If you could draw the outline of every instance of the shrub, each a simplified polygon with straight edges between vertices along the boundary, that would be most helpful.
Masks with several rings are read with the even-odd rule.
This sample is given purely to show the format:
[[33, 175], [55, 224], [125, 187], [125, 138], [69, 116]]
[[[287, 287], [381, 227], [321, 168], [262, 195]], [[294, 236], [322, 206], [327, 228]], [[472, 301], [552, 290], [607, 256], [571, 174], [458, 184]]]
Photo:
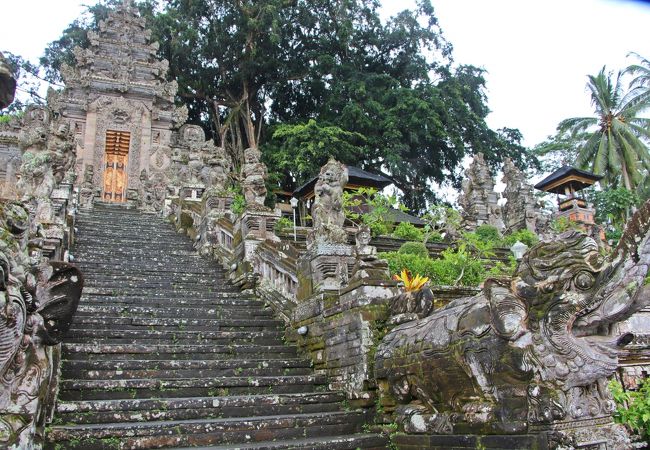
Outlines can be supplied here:
[[280, 233], [289, 231], [293, 229], [293, 222], [289, 219], [285, 217], [280, 217], [274, 226], [274, 230], [276, 233]]
[[636, 432], [645, 440], [650, 439], [650, 379], [645, 379], [640, 382], [639, 391], [625, 391], [620, 383], [614, 380], [609, 383], [609, 387], [612, 393], [617, 406], [614, 418], [617, 422], [624, 424]]
[[407, 222], [402, 222], [395, 228], [392, 234], [394, 237], [404, 239], [410, 241], [422, 241], [424, 238], [424, 231], [416, 227], [412, 224]]
[[413, 274], [418, 274], [432, 278], [432, 274], [434, 274], [434, 260], [428, 257], [424, 257], [408, 253], [388, 252], [378, 254], [380, 257], [388, 261], [390, 273], [400, 273], [405, 269], [409, 271]]
[[497, 228], [491, 225], [485, 224], [478, 226], [474, 232], [482, 242], [488, 242], [492, 243], [496, 245], [500, 244], [501, 240], [501, 236]]
[[236, 215], [238, 215], [242, 214], [246, 207], [246, 202], [245, 197], [241, 194], [239, 193], [235, 194], [235, 195], [231, 204], [231, 211]]
[[[409, 254], [416, 255], [420, 257], [426, 258], [429, 256], [429, 252], [425, 244], [418, 242], [406, 242], [399, 248], [399, 253], [404, 254]], [[411, 272], [414, 273], [420, 273], [418, 272]]]
[[442, 242], [443, 238], [441, 234], [437, 231], [429, 231], [426, 236], [427, 237], [426, 241], [429, 242]]
[[530, 230], [526, 229], [522, 229], [514, 232], [504, 237], [504, 242], [505, 246], [510, 247], [519, 241], [530, 247], [536, 244], [539, 240], [538, 236]]

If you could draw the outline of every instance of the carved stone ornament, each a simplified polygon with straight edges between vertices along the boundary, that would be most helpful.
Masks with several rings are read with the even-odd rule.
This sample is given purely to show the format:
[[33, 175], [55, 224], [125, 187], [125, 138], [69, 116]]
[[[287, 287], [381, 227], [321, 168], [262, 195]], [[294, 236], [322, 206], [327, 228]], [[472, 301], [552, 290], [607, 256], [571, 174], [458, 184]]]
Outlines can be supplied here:
[[350, 282], [366, 280], [388, 280], [390, 277], [388, 262], [379, 258], [375, 247], [370, 245], [371, 235], [370, 228], [366, 225], [362, 225], [355, 236], [355, 251], [356, 261], [350, 278]]
[[52, 407], [47, 401], [50, 394], [50, 383], [55, 376], [59, 349], [51, 346], [58, 344], [69, 327], [81, 295], [83, 280], [81, 273], [72, 265], [61, 262], [51, 263], [44, 259], [27, 257], [30, 224], [27, 212], [19, 203], [6, 202], [0, 204], [0, 231], [3, 237], [0, 247], [0, 447], [33, 448], [36, 432], [44, 427], [44, 408]]
[[264, 205], [267, 192], [265, 183], [267, 176], [267, 169], [264, 163], [261, 162], [261, 152], [255, 148], [247, 148], [244, 152], [244, 158], [245, 162], [242, 168], [242, 187], [248, 210], [269, 210]]
[[314, 189], [315, 199], [312, 209], [313, 235], [310, 241], [311, 245], [322, 243], [342, 244], [347, 243], [347, 234], [343, 227], [345, 219], [343, 208], [343, 190], [348, 181], [348, 167], [331, 158], [326, 165], [322, 167]]
[[[650, 288], [643, 283], [650, 266], [650, 202], [646, 202], [632, 218], [616, 250], [608, 259], [602, 257], [596, 242], [586, 235], [575, 231], [568, 232], [551, 241], [543, 241], [531, 248], [523, 257], [512, 280], [487, 280], [480, 296], [455, 300], [426, 318], [402, 324], [389, 332], [378, 347], [376, 359], [376, 375], [386, 398], [405, 405], [414, 402], [426, 406], [430, 418], [437, 418], [425, 432], [437, 433], [434, 425], [444, 418], [452, 424], [441, 431], [447, 433], [539, 433], [562, 428], [563, 439], [577, 441], [591, 428], [594, 434], [602, 433], [601, 425], [616, 428], [611, 421], [614, 404], [606, 387], [607, 379], [617, 369], [619, 352], [633, 339], [631, 334], [616, 335], [614, 323], [623, 321], [650, 301]], [[626, 442], [616, 442], [611, 448], [628, 448]]]

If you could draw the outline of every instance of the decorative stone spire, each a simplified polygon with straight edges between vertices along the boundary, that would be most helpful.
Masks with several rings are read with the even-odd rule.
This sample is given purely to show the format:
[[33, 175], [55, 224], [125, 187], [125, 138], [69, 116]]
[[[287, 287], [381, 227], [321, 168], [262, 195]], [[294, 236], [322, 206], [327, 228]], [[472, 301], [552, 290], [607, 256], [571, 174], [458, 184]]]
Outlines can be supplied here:
[[467, 173], [467, 177], [463, 182], [463, 191], [459, 199], [459, 203], [462, 208], [463, 227], [471, 232], [481, 225], [486, 224], [494, 226], [501, 232], [504, 227], [502, 217], [501, 210], [498, 204], [498, 197], [494, 190], [494, 183], [482, 153], [478, 153], [474, 157], [473, 161]]
[[507, 201], [503, 208], [503, 213], [506, 230], [510, 232], [526, 229], [535, 232], [538, 213], [535, 208], [536, 204], [532, 186], [527, 183], [523, 172], [516, 167], [510, 158], [505, 158], [504, 165], [502, 182], [506, 184], [504, 195]]

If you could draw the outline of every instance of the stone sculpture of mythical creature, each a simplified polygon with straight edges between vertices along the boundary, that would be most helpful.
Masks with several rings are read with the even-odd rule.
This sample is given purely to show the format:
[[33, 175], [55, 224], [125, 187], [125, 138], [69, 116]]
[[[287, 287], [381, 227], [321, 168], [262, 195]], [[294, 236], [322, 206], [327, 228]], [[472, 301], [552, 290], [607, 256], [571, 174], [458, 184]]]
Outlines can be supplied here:
[[348, 172], [346, 166], [331, 158], [327, 164], [322, 167], [314, 189], [315, 195], [315, 200], [312, 209], [313, 229], [313, 242], [332, 243], [338, 244], [347, 243], [347, 234], [343, 228], [345, 217], [343, 209], [343, 190], [348, 181]]
[[[619, 333], [617, 325], [650, 301], [650, 286], [644, 286], [650, 264], [650, 200], [633, 217], [613, 254], [607, 259], [600, 255], [597, 243], [587, 235], [574, 231], [565, 233], [552, 241], [543, 241], [531, 248], [523, 258], [511, 280], [487, 280], [480, 295], [456, 300], [425, 318], [400, 325], [387, 334], [377, 350], [376, 374], [388, 402], [411, 406], [396, 407], [404, 414], [415, 406], [426, 412], [420, 423], [423, 432], [440, 433], [515, 434], [556, 427], [555, 441], [575, 445], [580, 439], [580, 426], [586, 426], [592, 439], [614, 440], [620, 429], [611, 424], [611, 413], [614, 407], [606, 387], [607, 378], [617, 369], [619, 351], [634, 338], [630, 333]], [[608, 448], [626, 448], [622, 441]]]
[[51, 262], [28, 256], [27, 249], [29, 240], [29, 217], [25, 209], [18, 203], [0, 203], [0, 232], [3, 237], [0, 243], [0, 448], [32, 448], [35, 430], [43, 426], [46, 415], [45, 409], [52, 406], [55, 394], [54, 389], [59, 353], [59, 348], [53, 346], [59, 343], [70, 326], [79, 301], [83, 284], [81, 273], [71, 264], [60, 262]]
[[267, 192], [265, 181], [267, 177], [267, 167], [260, 161], [261, 157], [261, 152], [255, 148], [247, 148], [244, 152], [245, 163], [242, 168], [242, 186], [248, 209], [265, 209], [264, 204]]

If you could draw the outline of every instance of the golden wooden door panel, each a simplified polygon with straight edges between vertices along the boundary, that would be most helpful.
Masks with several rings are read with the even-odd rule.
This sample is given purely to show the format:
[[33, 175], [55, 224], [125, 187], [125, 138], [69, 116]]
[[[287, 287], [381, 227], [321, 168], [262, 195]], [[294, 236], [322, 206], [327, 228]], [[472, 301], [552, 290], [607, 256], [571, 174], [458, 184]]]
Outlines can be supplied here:
[[104, 174], [103, 195], [104, 201], [115, 202], [121, 202], [125, 201], [125, 194], [127, 171], [126, 169], [127, 165], [130, 140], [130, 133], [122, 131], [118, 131], [108, 130], [106, 134], [106, 146]]

